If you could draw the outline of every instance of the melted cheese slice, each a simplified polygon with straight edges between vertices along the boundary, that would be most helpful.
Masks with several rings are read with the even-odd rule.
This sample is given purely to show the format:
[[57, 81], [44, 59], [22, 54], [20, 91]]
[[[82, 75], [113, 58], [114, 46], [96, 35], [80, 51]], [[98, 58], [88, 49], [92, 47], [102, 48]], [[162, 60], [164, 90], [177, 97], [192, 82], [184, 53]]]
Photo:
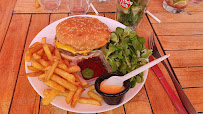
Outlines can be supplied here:
[[74, 54], [78, 53], [81, 54], [86, 55], [87, 53], [93, 51], [91, 50], [77, 51], [71, 47], [69, 46], [62, 45], [62, 44], [58, 42], [58, 39], [55, 43], [56, 47], [58, 48], [72, 52]]

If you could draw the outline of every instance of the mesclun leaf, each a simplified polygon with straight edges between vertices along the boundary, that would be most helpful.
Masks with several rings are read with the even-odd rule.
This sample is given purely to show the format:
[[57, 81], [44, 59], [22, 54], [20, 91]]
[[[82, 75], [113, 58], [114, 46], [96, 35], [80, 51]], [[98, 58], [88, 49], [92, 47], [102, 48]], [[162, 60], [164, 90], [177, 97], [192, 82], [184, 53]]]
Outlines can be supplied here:
[[111, 37], [111, 41], [115, 42], [113, 43], [118, 43], [119, 42], [119, 38], [117, 37], [116, 33], [112, 32], [110, 36]]
[[131, 53], [132, 52], [128, 49], [125, 49], [124, 52], [126, 56], [129, 56]]
[[140, 65], [144, 65], [148, 63], [145, 59], [141, 59], [140, 61]]
[[136, 36], [136, 32], [135, 31], [131, 31], [130, 28], [131, 27], [126, 27], [124, 30], [123, 35], [122, 33], [123, 37], [127, 37], [131, 38], [135, 36]]
[[124, 30], [124, 29], [120, 27], [117, 27], [116, 29], [116, 33], [120, 38], [122, 34]]
[[131, 66], [130, 62], [129, 57], [124, 54], [124, 57], [126, 62], [129, 67], [131, 67]]
[[109, 48], [107, 53], [106, 54], [106, 58], [112, 53], [115, 51], [116, 51], [117, 48], [112, 44], [109, 44]]
[[132, 41], [132, 44], [135, 50], [137, 50], [141, 51], [142, 47], [142, 43], [141, 45], [137, 39], [136, 39]]
[[126, 63], [122, 63], [122, 65], [121, 65], [119, 70], [120, 70], [121, 73], [126, 74], [127, 73], [126, 68], [127, 68], [127, 64]]
[[137, 64], [138, 59], [136, 55], [134, 54], [132, 55], [131, 64], [135, 65], [133, 64]]
[[131, 88], [135, 87], [137, 81], [136, 80], [133, 76], [131, 82]]
[[110, 58], [114, 59], [112, 60], [117, 59], [121, 59], [119, 60], [123, 59], [122, 52], [121, 50], [119, 53], [111, 55]]
[[109, 63], [112, 69], [112, 72], [116, 72], [118, 67], [117, 68], [116, 62], [109, 58], [108, 64]]
[[144, 44], [145, 42], [145, 38], [143, 37], [139, 37], [137, 38], [140, 43], [140, 44]]
[[140, 57], [140, 51], [137, 50], [136, 53], [136, 55], [139, 59]]
[[148, 57], [152, 55], [152, 50], [146, 49], [147, 50], [143, 53], [141, 55], [142, 58], [150, 58]]
[[121, 42], [120, 46], [121, 46], [123, 50], [124, 50], [128, 48], [128, 44], [125, 42]]
[[126, 27], [124, 30], [124, 33], [130, 33], [131, 31], [130, 27]]
[[104, 49], [103, 52], [104, 56], [107, 57], [108, 49]]

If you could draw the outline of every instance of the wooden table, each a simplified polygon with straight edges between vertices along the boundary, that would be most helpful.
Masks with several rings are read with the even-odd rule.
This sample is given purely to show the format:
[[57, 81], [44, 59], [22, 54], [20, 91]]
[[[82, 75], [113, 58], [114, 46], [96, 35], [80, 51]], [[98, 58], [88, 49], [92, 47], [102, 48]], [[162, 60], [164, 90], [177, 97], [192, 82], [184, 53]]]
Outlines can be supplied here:
[[[61, 18], [70, 16], [69, 12], [66, 7], [63, 0], [59, 10], [49, 13], [40, 8], [36, 9], [34, 6], [34, 0], [0, 0], [0, 32], [1, 30], [0, 39], [0, 114], [5, 114], [9, 113], [14, 114], [23, 113], [27, 114], [31, 113], [38, 114], [72, 114], [72, 112], [68, 112], [51, 105], [45, 106], [41, 105], [41, 98], [34, 90], [31, 86], [25, 74], [24, 57], [24, 53], [30, 43], [37, 33], [49, 24]], [[156, 40], [160, 49], [163, 51], [162, 54], [171, 54], [171, 57], [167, 61], [169, 64], [180, 83], [183, 89], [194, 106], [198, 113], [203, 113], [203, 19], [203, 4], [194, 4], [190, 3], [185, 12], [178, 14], [167, 13], [162, 7], [162, 0], [152, 0], [149, 6], [148, 10], [160, 19], [163, 22], [158, 23], [148, 15], [145, 16], [140, 27], [136, 30], [140, 36], [144, 36], [146, 39], [146, 47], [148, 44], [148, 38], [153, 31], [156, 33]], [[173, 105], [157, 77], [156, 77], [154, 73], [150, 68], [148, 77], [145, 85], [137, 95], [127, 103], [120, 107], [103, 113], [104, 114], [137, 114], [144, 113], [149, 114], [153, 113], [157, 114], [168, 113], [172, 114], [174, 113], [178, 113], [176, 109]], [[116, 9], [115, 0], [111, 0], [108, 4], [94, 4], [98, 9], [100, 16], [104, 16], [110, 18], [115, 19], [115, 13]], [[167, 72], [164, 68], [162, 64], [158, 64], [167, 80], [174, 91], [176, 91], [170, 78]], [[90, 9], [89, 14], [94, 14], [92, 9]]]

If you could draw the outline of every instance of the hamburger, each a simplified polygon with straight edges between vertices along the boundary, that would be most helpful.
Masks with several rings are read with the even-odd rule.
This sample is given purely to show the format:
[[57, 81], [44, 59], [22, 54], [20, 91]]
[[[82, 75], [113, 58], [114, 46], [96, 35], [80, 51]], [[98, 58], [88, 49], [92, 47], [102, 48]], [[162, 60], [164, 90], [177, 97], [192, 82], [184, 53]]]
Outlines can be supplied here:
[[110, 30], [107, 25], [98, 20], [98, 19], [90, 17], [83, 17], [77, 16], [75, 17], [69, 18], [63, 21], [57, 25], [56, 30], [55, 44], [61, 54], [62, 57], [71, 61], [72, 60], [77, 56], [77, 57], [90, 55], [92, 51], [101, 47], [105, 45], [110, 39]]

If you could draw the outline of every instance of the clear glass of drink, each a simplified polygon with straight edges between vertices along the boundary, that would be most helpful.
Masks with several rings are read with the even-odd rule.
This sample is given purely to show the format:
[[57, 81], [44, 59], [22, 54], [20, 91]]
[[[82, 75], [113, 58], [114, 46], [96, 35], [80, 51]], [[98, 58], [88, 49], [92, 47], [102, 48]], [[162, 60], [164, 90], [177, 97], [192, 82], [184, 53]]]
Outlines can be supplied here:
[[39, 3], [44, 10], [49, 11], [54, 11], [58, 9], [60, 5], [61, 1], [62, 0], [38, 0], [39, 2]]
[[164, 0], [162, 6], [163, 4], [163, 8], [167, 11], [173, 13], [179, 13], [184, 12], [185, 8], [187, 7], [188, 3], [189, 0]]
[[145, 11], [150, 1], [151, 0], [117, 0], [117, 10], [116, 17], [117, 21], [118, 21], [125, 25], [130, 27], [132, 29], [130, 30], [135, 30], [139, 25], [141, 21], [142, 20], [145, 13]]
[[83, 15], [87, 13], [89, 9], [90, 5], [90, 0], [66, 0], [66, 4], [69, 10], [72, 15]]

